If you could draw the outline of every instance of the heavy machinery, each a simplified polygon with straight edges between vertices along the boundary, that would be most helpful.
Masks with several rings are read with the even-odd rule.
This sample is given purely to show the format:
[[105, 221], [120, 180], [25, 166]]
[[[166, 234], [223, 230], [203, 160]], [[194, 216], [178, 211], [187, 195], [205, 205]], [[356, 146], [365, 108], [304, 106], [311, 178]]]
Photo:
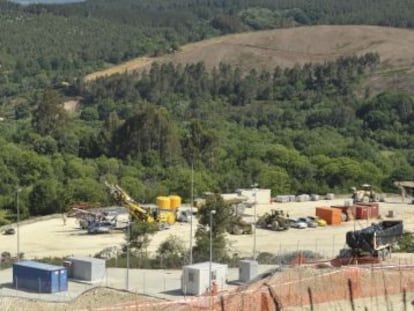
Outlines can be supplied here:
[[[401, 193], [402, 200], [404, 203], [408, 190], [412, 195], [414, 192], [414, 182], [412, 181], [394, 181], [394, 185], [400, 189]], [[414, 202], [414, 201], [412, 202], [413, 204]]]
[[290, 224], [289, 215], [287, 214], [282, 210], [278, 210], [272, 209], [270, 213], [266, 213], [259, 218], [256, 224], [258, 227], [270, 229], [276, 231], [280, 231], [287, 230], [290, 228]]
[[370, 226], [360, 230], [346, 232], [346, 242], [349, 247], [351, 257], [358, 258], [369, 256], [384, 259], [390, 254], [394, 243], [401, 239], [403, 234], [403, 221], [399, 220], [394, 221], [383, 221], [377, 224], [374, 223]]
[[367, 184], [363, 184], [357, 189], [356, 187], [352, 187], [353, 195], [352, 193], [352, 198], [354, 201], [354, 203], [361, 202], [378, 202], [379, 200], [378, 196], [373, 189], [372, 185]]
[[77, 218], [80, 228], [88, 231], [89, 234], [108, 233], [116, 226], [116, 217], [112, 217], [108, 215], [104, 212], [97, 210], [85, 210], [77, 208], [72, 208], [70, 214]]
[[246, 234], [252, 234], [253, 232], [253, 223], [250, 223], [246, 221], [241, 217], [243, 216], [233, 216], [231, 219], [229, 224], [227, 228], [227, 232], [231, 234], [237, 235]]
[[110, 189], [110, 193], [117, 203], [121, 205], [127, 209], [132, 219], [135, 220], [150, 223], [156, 222], [160, 229], [168, 229], [171, 222], [169, 219], [170, 214], [166, 213], [160, 213], [159, 208], [147, 209], [143, 208], [124, 191], [121, 187], [117, 185], [113, 185], [106, 182], [105, 181], [105, 185]]

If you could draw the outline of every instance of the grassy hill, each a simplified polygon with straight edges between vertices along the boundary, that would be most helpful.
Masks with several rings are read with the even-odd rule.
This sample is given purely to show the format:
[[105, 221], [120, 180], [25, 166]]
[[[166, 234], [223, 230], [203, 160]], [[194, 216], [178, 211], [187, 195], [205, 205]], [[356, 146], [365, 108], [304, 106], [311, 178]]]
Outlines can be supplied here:
[[153, 62], [193, 63], [201, 61], [205, 62], [207, 68], [212, 68], [222, 62], [239, 66], [242, 70], [259, 69], [269, 69], [277, 66], [284, 67], [291, 67], [297, 64], [301, 65], [311, 62], [322, 62], [332, 60], [342, 56], [359, 55], [369, 52], [379, 52], [382, 64], [380, 69], [375, 76], [370, 77], [364, 86], [369, 86], [374, 93], [385, 89], [402, 90], [410, 91], [414, 73], [412, 66], [414, 62], [414, 31], [405, 29], [373, 26], [349, 26], [312, 26], [234, 34], [190, 44], [183, 46], [180, 51], [175, 53], [153, 58], [145, 57], [137, 59], [93, 73], [85, 77], [86, 81], [117, 73], [140, 71], [149, 68]]

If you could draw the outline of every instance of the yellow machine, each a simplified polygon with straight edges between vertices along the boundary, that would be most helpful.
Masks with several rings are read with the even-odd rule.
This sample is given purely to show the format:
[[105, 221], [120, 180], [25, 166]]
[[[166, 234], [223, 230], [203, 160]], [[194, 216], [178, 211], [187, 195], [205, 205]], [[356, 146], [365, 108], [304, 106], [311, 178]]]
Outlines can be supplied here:
[[378, 196], [373, 189], [372, 185], [366, 184], [362, 184], [358, 190], [356, 187], [352, 187], [352, 191], [353, 191], [352, 197], [355, 203], [358, 202], [375, 202], [379, 201]]
[[159, 223], [160, 229], [168, 227], [168, 225], [173, 223], [171, 220], [171, 215], [168, 213], [161, 213], [159, 209], [160, 208], [146, 209], [142, 207], [134, 200], [118, 185], [112, 185], [106, 182], [105, 183], [110, 190], [112, 196], [115, 200], [119, 204], [123, 206], [128, 210], [130, 214], [133, 219], [138, 220], [149, 223], [155, 222]]

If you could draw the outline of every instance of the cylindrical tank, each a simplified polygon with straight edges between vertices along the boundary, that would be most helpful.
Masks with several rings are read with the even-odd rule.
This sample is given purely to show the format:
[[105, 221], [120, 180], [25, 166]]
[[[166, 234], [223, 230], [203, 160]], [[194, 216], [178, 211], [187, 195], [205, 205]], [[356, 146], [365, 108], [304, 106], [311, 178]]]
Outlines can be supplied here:
[[171, 207], [171, 201], [169, 197], [163, 196], [158, 196], [156, 199], [156, 205], [162, 209], [170, 209]]
[[171, 225], [175, 223], [176, 221], [176, 214], [172, 212], [168, 214], [168, 223]]
[[181, 197], [177, 195], [171, 195], [169, 196], [170, 200], [170, 205], [171, 209], [176, 209], [181, 206]]
[[176, 221], [176, 216], [175, 212], [170, 209], [166, 210], [160, 210], [160, 218], [161, 222], [165, 222], [171, 225], [175, 223]]

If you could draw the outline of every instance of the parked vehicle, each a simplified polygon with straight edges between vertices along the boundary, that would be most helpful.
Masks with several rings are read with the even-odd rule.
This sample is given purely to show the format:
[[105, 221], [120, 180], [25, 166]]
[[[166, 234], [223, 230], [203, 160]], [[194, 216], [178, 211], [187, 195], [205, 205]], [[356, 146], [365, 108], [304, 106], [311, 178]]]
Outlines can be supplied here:
[[399, 221], [383, 221], [377, 224], [374, 223], [370, 226], [360, 230], [354, 231], [350, 231], [346, 233], [346, 242], [350, 249], [353, 256], [355, 257], [372, 256], [384, 259], [390, 254], [393, 244], [394, 244], [403, 237], [403, 221], [397, 220]]
[[307, 218], [317, 223], [319, 227], [320, 226], [323, 227], [327, 225], [327, 224], [326, 220], [322, 219], [317, 216], [308, 216]]
[[15, 229], [13, 228], [9, 228], [3, 231], [3, 235], [14, 235], [15, 233]]
[[308, 227], [307, 223], [303, 221], [301, 221], [297, 218], [290, 218], [289, 221], [290, 223], [290, 227], [300, 229], [304, 229]]
[[298, 219], [298, 220], [306, 223], [309, 228], [314, 228], [318, 227], [318, 223], [314, 220], [313, 220], [308, 217], [301, 217], [299, 218]]
[[111, 229], [113, 228], [115, 224], [113, 222], [107, 221], [97, 221], [99, 222], [94, 222], [89, 225], [87, 230], [88, 232], [88, 234], [93, 234], [110, 233]]

